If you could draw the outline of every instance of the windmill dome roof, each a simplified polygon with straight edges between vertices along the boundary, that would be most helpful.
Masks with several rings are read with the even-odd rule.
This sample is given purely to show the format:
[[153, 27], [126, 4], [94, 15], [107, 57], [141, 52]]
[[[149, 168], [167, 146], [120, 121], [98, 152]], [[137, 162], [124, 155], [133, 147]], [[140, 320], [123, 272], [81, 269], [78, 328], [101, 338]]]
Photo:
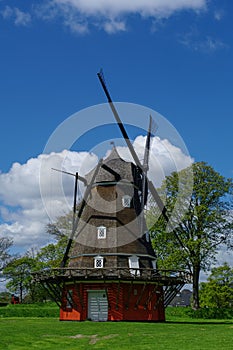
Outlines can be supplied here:
[[[110, 153], [107, 158], [104, 159], [102, 165], [99, 170], [94, 181], [94, 183], [109, 182], [113, 182], [122, 180], [126, 180], [132, 182], [133, 182], [133, 167], [136, 167], [135, 166], [132, 162], [128, 162], [122, 159], [117, 151], [116, 147], [113, 147], [112, 151]], [[88, 184], [90, 182], [95, 170], [95, 168], [94, 167], [86, 176], [86, 180], [87, 178]]]

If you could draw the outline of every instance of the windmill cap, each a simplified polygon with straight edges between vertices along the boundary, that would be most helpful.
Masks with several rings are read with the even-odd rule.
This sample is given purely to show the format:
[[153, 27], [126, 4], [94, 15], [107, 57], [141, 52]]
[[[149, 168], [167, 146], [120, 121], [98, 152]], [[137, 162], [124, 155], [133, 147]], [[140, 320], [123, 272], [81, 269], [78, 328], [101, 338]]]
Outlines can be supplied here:
[[[132, 162], [128, 162], [122, 159], [117, 151], [116, 147], [114, 146], [112, 150], [108, 156], [103, 161], [102, 166], [101, 166], [94, 182], [96, 183], [109, 182], [116, 182], [125, 180], [130, 182], [132, 183], [134, 182], [133, 173], [133, 169], [135, 166]], [[90, 183], [90, 182], [95, 170], [95, 168], [88, 173], [85, 177], [88, 183]]]

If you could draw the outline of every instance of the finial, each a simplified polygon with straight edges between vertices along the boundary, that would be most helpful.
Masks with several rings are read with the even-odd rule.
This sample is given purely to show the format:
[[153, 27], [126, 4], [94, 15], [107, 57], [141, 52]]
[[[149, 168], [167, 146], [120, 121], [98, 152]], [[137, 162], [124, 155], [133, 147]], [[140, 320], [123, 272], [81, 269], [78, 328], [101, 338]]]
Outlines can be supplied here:
[[110, 143], [113, 147], [114, 148], [115, 148], [115, 144], [114, 141], [111, 141]]

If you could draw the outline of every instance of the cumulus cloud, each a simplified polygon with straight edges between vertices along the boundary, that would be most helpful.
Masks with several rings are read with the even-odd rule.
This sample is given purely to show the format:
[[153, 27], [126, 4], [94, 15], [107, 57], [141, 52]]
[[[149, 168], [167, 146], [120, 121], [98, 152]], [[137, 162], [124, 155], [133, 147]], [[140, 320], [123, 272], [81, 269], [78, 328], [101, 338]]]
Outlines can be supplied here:
[[[33, 245], [39, 245], [46, 244], [49, 238], [45, 229], [46, 225], [52, 219], [48, 216], [50, 213], [53, 219], [60, 215], [64, 215], [67, 211], [71, 209], [73, 182], [69, 178], [62, 177], [64, 193], [60, 194], [56, 192], [56, 186], [60, 180], [60, 175], [52, 171], [52, 167], [60, 169], [65, 168], [72, 172], [76, 172], [81, 166], [84, 160], [88, 157], [88, 163], [83, 166], [84, 170], [89, 170], [96, 162], [96, 157], [84, 152], [78, 153], [76, 152], [64, 151], [60, 153], [52, 153], [49, 155], [44, 154], [40, 155], [36, 158], [29, 159], [25, 164], [14, 163], [9, 172], [0, 174], [0, 198], [1, 202], [0, 211], [0, 222], [4, 222], [0, 226], [0, 236], [8, 236], [13, 238], [15, 246], [19, 249], [23, 249], [28, 248]], [[46, 207], [41, 194], [41, 184], [43, 181], [46, 185], [43, 190], [47, 190], [46, 197], [48, 200]], [[52, 210], [48, 214], [48, 208]]]
[[[0, 236], [7, 236], [13, 238], [15, 248], [19, 250], [24, 250], [34, 246], [39, 246], [47, 244], [50, 238], [46, 232], [45, 228], [48, 223], [55, 220], [58, 216], [66, 214], [72, 207], [74, 181], [74, 177], [58, 172], [51, 170], [54, 168], [67, 171], [73, 174], [78, 171], [83, 176], [89, 172], [98, 162], [98, 157], [94, 153], [65, 151], [58, 153], [42, 154], [35, 158], [30, 159], [24, 164], [14, 163], [9, 172], [0, 174]], [[168, 174], [175, 170], [179, 170], [191, 164], [192, 159], [167, 140], [162, 140], [158, 137], [155, 137], [152, 143], [150, 161], [150, 171], [149, 176], [157, 185], [161, 184], [162, 179]], [[143, 159], [145, 141], [145, 137], [139, 136], [134, 140], [134, 146], [139, 158]], [[122, 158], [129, 161], [132, 160], [127, 147], [117, 147], [119, 153]], [[80, 183], [80, 196], [82, 196], [84, 186]]]
[[[148, 177], [155, 185], [157, 187], [161, 186], [161, 184], [165, 177], [175, 171], [179, 171], [191, 165], [193, 160], [189, 155], [185, 155], [179, 147], [177, 147], [170, 143], [170, 141], [166, 139], [162, 139], [156, 136], [152, 138], [150, 153], [150, 163]], [[143, 136], [139, 136], [134, 140], [133, 145], [141, 162], [143, 161], [144, 153], [146, 138]], [[124, 147], [117, 147], [118, 153], [124, 160], [129, 161], [133, 161], [130, 153], [128, 148]]]

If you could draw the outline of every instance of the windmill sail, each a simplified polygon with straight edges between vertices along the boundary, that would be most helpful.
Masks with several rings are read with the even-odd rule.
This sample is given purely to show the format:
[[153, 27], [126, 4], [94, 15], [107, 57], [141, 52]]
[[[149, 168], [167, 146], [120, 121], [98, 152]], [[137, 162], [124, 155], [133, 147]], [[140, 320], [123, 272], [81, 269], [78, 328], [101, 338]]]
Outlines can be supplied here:
[[[126, 142], [132, 156], [136, 164], [144, 174], [145, 178], [148, 182], [148, 185], [153, 197], [166, 221], [169, 222], [169, 217], [168, 219], [167, 211], [156, 189], [151, 181], [148, 181], [146, 174], [142, 164], [141, 163], [133, 147], [125, 128], [113, 103], [113, 102], [107, 88], [102, 71], [101, 71], [97, 74], [107, 98], [112, 111], [119, 127]], [[148, 150], [147, 153], [146, 158], [147, 158], [149, 154]], [[149, 136], [148, 139], [148, 143], [150, 139], [150, 137]]]
[[78, 224], [84, 209], [86, 205], [86, 203], [91, 191], [93, 183], [94, 183], [96, 176], [102, 164], [102, 160], [101, 158], [97, 166], [90, 182], [87, 187], [77, 215], [77, 218], [74, 220], [73, 218], [72, 232], [71, 236], [69, 239], [64, 255], [63, 259], [61, 263], [61, 267], [65, 267], [69, 258], [69, 253], [73, 242], [74, 236], [78, 226]]

